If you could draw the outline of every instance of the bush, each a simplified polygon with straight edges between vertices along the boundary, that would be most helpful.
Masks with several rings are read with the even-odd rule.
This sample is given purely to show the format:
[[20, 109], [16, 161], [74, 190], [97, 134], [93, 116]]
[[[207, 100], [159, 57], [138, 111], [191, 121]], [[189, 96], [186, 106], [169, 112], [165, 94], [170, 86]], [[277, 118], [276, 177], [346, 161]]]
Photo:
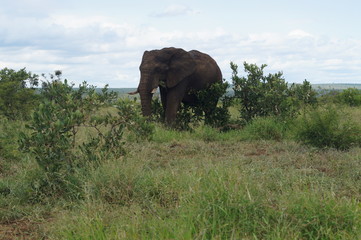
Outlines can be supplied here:
[[114, 106], [117, 110], [117, 118], [122, 119], [122, 122], [133, 136], [131, 137], [137, 141], [147, 140], [151, 140], [155, 129], [154, 125], [150, 123], [143, 117], [141, 115], [140, 105], [136, 102], [136, 98], [134, 101], [126, 99], [118, 99]]
[[[120, 101], [115, 102], [117, 95], [108, 91], [106, 87], [99, 93], [95, 92], [95, 87], [87, 85], [85, 81], [77, 90], [65, 80], [61, 81], [60, 74], [57, 74], [58, 79], [44, 83], [41, 92], [42, 102], [33, 114], [31, 120], [27, 126], [31, 133], [21, 133], [20, 145], [23, 152], [30, 152], [35, 158], [38, 164], [46, 174], [47, 182], [61, 192], [63, 191], [62, 186], [72, 178], [75, 170], [88, 162], [98, 163], [100, 160], [110, 158], [119, 158], [125, 154], [123, 136], [125, 128], [134, 133], [140, 138], [147, 139], [152, 133], [153, 129], [140, 114], [140, 110], [135, 107], [135, 102], [118, 100]], [[79, 133], [87, 134], [86, 137], [81, 138]], [[117, 109], [117, 114], [113, 113]]]
[[[25, 161], [24, 161], [24, 155], [19, 152], [18, 147], [18, 138], [19, 138], [18, 134], [21, 129], [24, 129], [24, 124], [19, 121], [9, 120], [5, 118], [0, 118], [0, 176], [3, 177], [11, 175], [15, 173]], [[0, 195], [1, 193], [1, 186], [0, 188]]]
[[296, 138], [303, 143], [319, 148], [335, 148], [341, 150], [347, 150], [353, 146], [361, 144], [361, 129], [359, 125], [351, 121], [342, 121], [344, 118], [343, 114], [332, 107], [323, 108], [313, 109], [304, 113], [300, 118], [296, 125]]
[[25, 68], [17, 71], [11, 69], [5, 68], [0, 71], [0, 114], [11, 120], [22, 119], [28, 119], [33, 108], [36, 104], [36, 91], [34, 87], [38, 85], [38, 76], [26, 71]]
[[[229, 86], [228, 82], [223, 82], [221, 83], [215, 83], [210, 86], [206, 89], [199, 91], [192, 91], [189, 93], [196, 95], [197, 100], [195, 105], [189, 105], [181, 103], [180, 107], [177, 113], [177, 117], [176, 121], [175, 128], [179, 130], [192, 130], [192, 125], [198, 126], [202, 120], [207, 125], [218, 128], [220, 128], [227, 125], [230, 119], [230, 114], [228, 110], [232, 103], [232, 98], [225, 95]], [[164, 121], [164, 110], [162, 106], [159, 98], [155, 98], [152, 102], [152, 110], [153, 114], [152, 118], [156, 121]], [[221, 104], [218, 104], [220, 99]]]
[[306, 80], [304, 80], [302, 84], [292, 84], [290, 88], [289, 89], [289, 93], [294, 99], [295, 104], [308, 105], [315, 105], [317, 102], [317, 93], [312, 87], [310, 83]]
[[0, 173], [1, 171], [1, 163], [3, 160], [7, 160], [11, 161], [14, 160], [19, 160], [19, 155], [17, 142], [18, 138], [18, 130], [24, 127], [23, 126], [20, 122], [6, 119], [1, 119], [0, 117]]
[[[216, 83], [212, 84], [209, 88], [198, 92], [196, 94], [199, 104], [198, 109], [195, 109], [196, 114], [200, 116], [204, 113], [204, 118], [205, 124], [213, 127], [220, 128], [225, 126], [229, 123], [230, 119], [230, 113], [228, 109], [232, 104], [232, 98], [227, 96], [226, 95], [228, 87], [229, 89], [229, 85], [226, 81], [221, 83]], [[220, 105], [218, 103], [220, 99]]]
[[313, 103], [316, 101], [316, 92], [312, 90], [310, 83], [305, 80], [302, 85], [297, 85], [293, 84], [288, 88], [288, 84], [283, 77], [283, 73], [281, 72], [265, 76], [263, 70], [267, 65], [264, 64], [259, 67], [255, 64], [249, 64], [244, 61], [244, 67], [248, 77], [238, 77], [238, 66], [232, 62], [231, 63], [233, 88], [235, 97], [240, 100], [241, 106], [240, 112], [241, 118], [248, 122], [256, 117], [269, 116], [276, 116], [287, 117], [294, 116], [299, 109], [301, 105]]
[[340, 93], [340, 91], [339, 90], [331, 89], [321, 89], [323, 90], [319, 90], [319, 97], [317, 98], [318, 102], [320, 105], [331, 104], [337, 104], [339, 103], [338, 96]]
[[349, 88], [345, 90], [338, 94], [337, 98], [340, 103], [348, 105], [353, 107], [357, 106], [361, 106], [361, 90], [354, 88]]
[[[226, 126], [229, 122], [230, 118], [230, 114], [228, 109], [232, 102], [232, 98], [225, 96], [229, 85], [226, 81], [221, 83], [215, 83], [210, 86], [206, 89], [200, 91], [194, 92], [197, 98], [197, 104], [193, 106], [189, 106], [182, 104], [179, 112], [177, 121], [177, 125], [186, 130], [190, 130], [189, 124], [193, 122], [197, 124], [204, 119], [204, 124], [212, 127], [219, 128]], [[220, 99], [220, 105], [218, 103]]]

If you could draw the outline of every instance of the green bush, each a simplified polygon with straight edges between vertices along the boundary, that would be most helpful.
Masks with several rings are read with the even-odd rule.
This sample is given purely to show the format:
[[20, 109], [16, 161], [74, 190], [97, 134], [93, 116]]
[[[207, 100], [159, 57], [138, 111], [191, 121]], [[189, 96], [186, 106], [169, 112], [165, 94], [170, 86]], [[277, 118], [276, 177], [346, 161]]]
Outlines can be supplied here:
[[229, 85], [226, 81], [221, 83], [215, 83], [205, 90], [199, 91], [196, 94], [197, 98], [199, 102], [198, 108], [195, 108], [196, 115], [202, 116], [204, 113], [204, 123], [207, 125], [218, 128], [225, 126], [229, 123], [230, 119], [230, 113], [228, 109], [232, 104], [232, 98], [227, 96], [226, 95], [228, 87], [229, 89]]
[[73, 179], [75, 171], [89, 162], [98, 163], [103, 159], [112, 158], [117, 159], [125, 154], [123, 135], [126, 129], [134, 133], [138, 139], [149, 139], [154, 129], [140, 114], [139, 107], [137, 110], [135, 102], [119, 100], [115, 102], [117, 95], [108, 91], [106, 87], [99, 93], [95, 91], [95, 87], [89, 86], [85, 82], [76, 89], [65, 80], [61, 81], [59, 73], [58, 79], [44, 83], [41, 92], [42, 102], [33, 114], [31, 119], [27, 126], [29, 133], [21, 133], [20, 141], [21, 149], [25, 152], [31, 152], [38, 164], [45, 173], [46, 181], [41, 181], [48, 186], [42, 186], [40, 189], [57, 188], [58, 192], [63, 192], [63, 185]]
[[274, 74], [264, 75], [264, 69], [267, 65], [264, 64], [259, 67], [255, 64], [249, 64], [244, 61], [244, 68], [247, 75], [246, 77], [238, 77], [238, 66], [232, 62], [231, 63], [233, 88], [235, 98], [240, 100], [241, 106], [240, 112], [241, 118], [248, 122], [256, 117], [271, 116], [276, 116], [287, 117], [294, 116], [302, 105], [316, 102], [316, 94], [313, 90], [309, 82], [305, 80], [302, 85], [297, 85], [293, 84], [288, 88], [288, 84], [283, 77], [283, 73], [279, 72]]
[[299, 105], [315, 105], [317, 102], [317, 93], [312, 87], [310, 83], [306, 80], [304, 80], [302, 84], [292, 84], [289, 89], [289, 94], [294, 100], [294, 104]]
[[[179, 130], [192, 130], [194, 126], [198, 126], [202, 120], [205, 124], [213, 127], [220, 128], [225, 126], [229, 123], [230, 119], [230, 114], [228, 109], [232, 102], [232, 98], [227, 96], [226, 95], [229, 85], [226, 81], [221, 83], [215, 83], [211, 85], [206, 89], [199, 91], [191, 91], [191, 95], [192, 94], [196, 95], [197, 100], [195, 105], [189, 105], [181, 103], [180, 107], [177, 113], [177, 117], [176, 121], [175, 128]], [[152, 102], [153, 120], [158, 121], [164, 121], [164, 110], [162, 106], [159, 98], [155, 98]]]
[[33, 108], [36, 104], [37, 97], [35, 88], [38, 84], [38, 76], [26, 71], [25, 68], [17, 71], [11, 69], [5, 68], [0, 71], [0, 114], [11, 120], [22, 119], [28, 119]]
[[215, 83], [210, 86], [206, 89], [200, 91], [194, 92], [197, 98], [197, 104], [190, 106], [183, 104], [182, 103], [177, 116], [177, 126], [179, 126], [181, 130], [191, 130], [190, 124], [192, 123], [198, 125], [200, 121], [204, 121], [204, 124], [212, 127], [219, 128], [225, 126], [229, 123], [230, 119], [230, 114], [228, 109], [232, 102], [232, 98], [225, 96], [229, 85], [226, 81], [221, 83]]
[[340, 91], [333, 89], [321, 89], [323, 90], [319, 90], [319, 95], [317, 99], [319, 104], [321, 105], [330, 104], [339, 104], [338, 96], [340, 93]]
[[342, 150], [347, 150], [353, 146], [361, 144], [361, 129], [358, 123], [342, 120], [345, 118], [341, 112], [332, 107], [331, 107], [313, 109], [305, 112], [300, 118], [296, 125], [296, 138], [303, 143], [319, 148], [334, 148]]
[[345, 104], [351, 106], [361, 106], [361, 90], [354, 88], [349, 88], [342, 91], [342, 92], [338, 94], [337, 98], [340, 103]]
[[[201, 119], [200, 115], [196, 115], [192, 107], [181, 102], [180, 106], [177, 113], [176, 123], [173, 125], [174, 129], [183, 131], [188, 131], [192, 130], [192, 126], [197, 125], [198, 125]], [[160, 122], [164, 123], [165, 118], [165, 114], [163, 106], [159, 97], [155, 97], [157, 98], [152, 99], [152, 114], [153, 112], [151, 119], [156, 122]]]
[[[18, 143], [17, 145], [18, 135], [19, 129], [25, 128], [21, 122], [5, 119], [1, 119], [0, 117], [0, 166], [1, 166], [1, 162], [4, 160], [8, 160], [10, 161], [15, 160], [19, 160]], [[1, 167], [0, 167], [0, 171], [1, 171]]]
[[[18, 135], [19, 131], [24, 130], [24, 126], [23, 122], [19, 121], [9, 120], [5, 118], [0, 118], [0, 176], [5, 177], [14, 174], [19, 167], [25, 162], [23, 160], [25, 155], [18, 151], [18, 147], [19, 149], [18, 142], [19, 137]], [[1, 188], [0, 191], [1, 194]]]
[[136, 99], [132, 100], [124, 99], [118, 99], [114, 106], [117, 110], [117, 118], [122, 119], [122, 122], [129, 131], [130, 134], [132, 134], [132, 138], [138, 141], [147, 140], [151, 140], [153, 136], [155, 130], [155, 126], [147, 121], [144, 117], [141, 116], [140, 111], [141, 113], [140, 106], [136, 101]]

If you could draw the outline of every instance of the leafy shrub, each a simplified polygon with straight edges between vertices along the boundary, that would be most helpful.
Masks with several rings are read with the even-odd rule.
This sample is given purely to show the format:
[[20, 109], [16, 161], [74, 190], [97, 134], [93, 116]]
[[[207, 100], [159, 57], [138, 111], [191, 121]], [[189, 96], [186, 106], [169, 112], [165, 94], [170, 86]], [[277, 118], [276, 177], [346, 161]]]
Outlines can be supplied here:
[[165, 118], [165, 112], [161, 102], [161, 100], [159, 96], [157, 97], [152, 98], [151, 103], [152, 111], [151, 120], [157, 122], [164, 122]]
[[342, 150], [346, 150], [355, 145], [361, 145], [361, 130], [359, 125], [351, 121], [346, 122], [342, 120], [345, 117], [333, 107], [328, 107], [324, 108], [313, 109], [304, 113], [297, 124], [296, 129], [296, 138], [305, 144], [320, 148], [326, 148], [328, 147]]
[[[210, 86], [206, 89], [199, 91], [193, 93], [196, 95], [197, 100], [197, 104], [191, 106], [183, 104], [181, 106], [177, 116], [177, 125], [183, 130], [190, 130], [190, 123], [194, 123], [197, 125], [199, 122], [204, 120], [204, 124], [214, 127], [219, 128], [227, 125], [230, 119], [230, 114], [228, 109], [232, 102], [232, 98], [225, 96], [229, 85], [226, 81], [221, 83], [215, 83]], [[220, 101], [220, 104], [217, 103]]]
[[[232, 104], [232, 98], [226, 95], [229, 85], [226, 81], [221, 83], [214, 83], [207, 89], [197, 92], [196, 95], [199, 102], [198, 109], [195, 109], [196, 114], [200, 116], [204, 113], [204, 118], [205, 124], [214, 127], [219, 128], [225, 126], [229, 123], [230, 119], [230, 113], [228, 109]], [[220, 105], [218, 103], [220, 99]]]
[[[19, 159], [19, 155], [17, 142], [18, 138], [18, 129], [24, 128], [23, 127], [23, 126], [20, 122], [6, 119], [1, 119], [0, 117], [0, 160], [9, 160], [9, 161], [13, 160], [17, 160]], [[0, 173], [1, 171], [1, 162], [0, 164]]]
[[331, 89], [321, 89], [323, 90], [319, 90], [319, 95], [317, 99], [319, 104], [321, 105], [328, 104], [334, 104], [339, 103], [338, 96], [340, 92], [339, 90]]
[[351, 106], [361, 106], [361, 90], [354, 88], [349, 88], [342, 91], [342, 92], [338, 94], [337, 98], [340, 103], [345, 104]]
[[25, 68], [17, 71], [11, 69], [5, 68], [0, 71], [0, 114], [11, 120], [20, 119], [25, 119], [29, 117], [31, 111], [36, 104], [36, 91], [34, 87], [38, 85], [38, 76], [26, 71]]
[[176, 124], [175, 122], [174, 128], [178, 130], [188, 131], [192, 130], [194, 126], [198, 126], [203, 116], [201, 112], [195, 112], [195, 111], [194, 107], [183, 103], [181, 103], [179, 109], [177, 113]]
[[293, 84], [290, 86], [289, 91], [290, 96], [294, 97], [295, 103], [296, 104], [311, 105], [315, 105], [317, 102], [317, 93], [312, 87], [310, 83], [306, 80], [304, 80], [302, 84]]
[[[194, 108], [188, 105], [181, 102], [180, 106], [177, 112], [177, 116], [175, 124], [172, 127], [177, 130], [184, 131], [191, 131], [193, 126], [194, 126], [198, 125], [201, 120], [201, 115], [197, 115], [194, 111]], [[164, 109], [159, 98], [156, 98], [152, 99], [152, 114], [153, 112], [151, 119], [156, 122], [160, 122], [164, 123], [165, 119], [165, 114]]]
[[117, 117], [122, 120], [122, 122], [129, 131], [132, 134], [136, 141], [147, 140], [151, 140], [153, 136], [154, 130], [155, 129], [154, 125], [150, 123], [143, 117], [141, 115], [140, 105], [136, 101], [136, 99], [133, 101], [126, 99], [118, 99], [114, 106], [117, 110]]
[[[227, 125], [230, 119], [230, 115], [228, 108], [232, 103], [232, 97], [225, 96], [229, 85], [226, 81], [221, 83], [215, 83], [211, 85], [206, 89], [199, 91], [191, 91], [191, 94], [195, 94], [197, 99], [196, 104], [192, 105], [181, 103], [180, 107], [177, 113], [177, 117], [176, 121], [175, 128], [179, 130], [192, 130], [192, 126], [197, 126], [202, 120], [207, 125], [219, 128]], [[158, 121], [164, 121], [164, 110], [162, 106], [159, 98], [152, 99], [152, 104], [153, 120]], [[219, 100], [222, 103], [218, 104]]]
[[[44, 171], [52, 186], [57, 186], [59, 191], [62, 190], [61, 186], [71, 178], [76, 168], [81, 166], [90, 161], [97, 163], [99, 161], [110, 157], [114, 158], [118, 158], [125, 154], [123, 136], [125, 128], [134, 133], [141, 138], [148, 138], [152, 133], [153, 129], [140, 114], [140, 110], [135, 107], [135, 102], [125, 101], [119, 100], [115, 102], [117, 95], [108, 91], [106, 87], [99, 93], [95, 91], [95, 87], [87, 85], [85, 81], [77, 90], [65, 80], [61, 81], [59, 73], [56, 80], [45, 82], [41, 91], [42, 102], [33, 114], [31, 120], [27, 126], [31, 133], [21, 133], [20, 145], [22, 150], [33, 154], [38, 164]], [[89, 135], [85, 138], [80, 138], [79, 133], [84, 132]], [[117, 114], [114, 114], [114, 104]]]
[[233, 88], [235, 97], [240, 100], [241, 104], [240, 114], [243, 119], [248, 122], [256, 117], [269, 116], [277, 116], [286, 117], [293, 116], [299, 109], [302, 104], [300, 103], [309, 104], [316, 101], [316, 94], [312, 89], [311, 85], [305, 80], [302, 85], [297, 85], [293, 84], [288, 88], [288, 84], [283, 77], [283, 73], [281, 72], [265, 76], [263, 70], [267, 65], [264, 64], [259, 67], [255, 64], [249, 64], [244, 61], [244, 67], [247, 77], [238, 77], [238, 66], [232, 62], [231, 63]]
[[[24, 156], [18, 150], [18, 134], [20, 130], [24, 129], [24, 124], [19, 121], [9, 120], [5, 118], [0, 118], [0, 177], [8, 176], [14, 174], [18, 170], [18, 166], [22, 165], [24, 161], [22, 161]], [[0, 186], [0, 195], [2, 191]]]

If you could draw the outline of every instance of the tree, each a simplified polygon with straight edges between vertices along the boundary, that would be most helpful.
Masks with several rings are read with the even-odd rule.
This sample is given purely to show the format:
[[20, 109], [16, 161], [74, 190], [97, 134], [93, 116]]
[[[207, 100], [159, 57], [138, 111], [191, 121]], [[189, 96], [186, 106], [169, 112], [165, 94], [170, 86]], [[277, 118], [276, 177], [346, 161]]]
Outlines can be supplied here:
[[5, 68], [0, 71], [0, 114], [11, 120], [29, 118], [31, 111], [36, 104], [37, 97], [35, 88], [38, 84], [38, 75], [27, 72], [25, 68], [16, 71], [12, 69]]

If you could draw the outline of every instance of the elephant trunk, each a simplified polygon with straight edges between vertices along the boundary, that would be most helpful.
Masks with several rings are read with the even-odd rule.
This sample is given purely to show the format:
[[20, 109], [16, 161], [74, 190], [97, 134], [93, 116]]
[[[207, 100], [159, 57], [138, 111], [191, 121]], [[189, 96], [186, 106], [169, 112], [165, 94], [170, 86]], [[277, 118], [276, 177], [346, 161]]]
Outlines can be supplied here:
[[152, 97], [154, 92], [152, 91], [153, 87], [150, 85], [148, 81], [142, 81], [143, 80], [142, 78], [140, 83], [140, 84], [138, 88], [140, 96], [141, 102], [141, 108], [143, 116], [145, 116], [146, 117], [151, 115], [152, 113], [151, 103]]
[[151, 93], [144, 93], [140, 92], [141, 104], [142, 115], [146, 117], [151, 115], [152, 113], [151, 103], [152, 95]]

